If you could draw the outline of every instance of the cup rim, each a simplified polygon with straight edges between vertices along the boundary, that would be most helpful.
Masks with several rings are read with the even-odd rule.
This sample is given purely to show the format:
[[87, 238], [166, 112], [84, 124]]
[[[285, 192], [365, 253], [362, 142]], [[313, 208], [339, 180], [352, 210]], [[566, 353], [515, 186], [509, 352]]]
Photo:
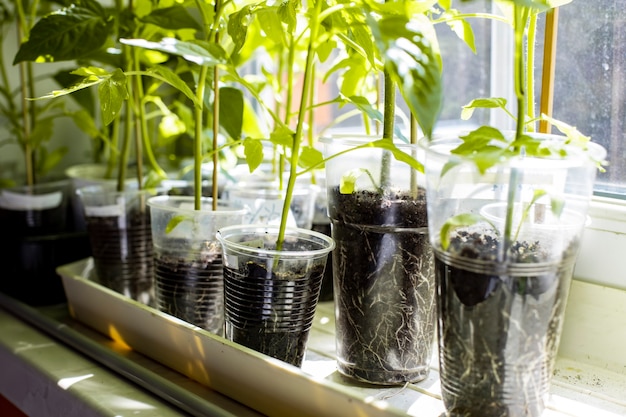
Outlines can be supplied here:
[[[192, 215], [200, 213], [214, 213], [215, 216], [226, 216], [234, 214], [245, 214], [248, 210], [244, 207], [235, 204], [231, 202], [218, 199], [218, 210], [214, 212], [211, 208], [213, 200], [213, 197], [201, 197], [202, 207], [199, 211], [192, 208], [185, 208], [177, 207], [165, 204], [166, 201], [174, 201], [192, 203], [195, 201], [195, 197], [191, 196], [181, 196], [159, 195], [151, 197], [147, 200], [147, 205], [152, 208], [160, 210], [174, 211], [181, 214]], [[220, 205], [222, 206], [220, 210]]]
[[330, 253], [335, 247], [335, 242], [330, 236], [308, 229], [293, 227], [286, 227], [285, 232], [286, 236], [290, 233], [302, 234], [312, 236], [324, 242], [327, 246], [318, 249], [306, 250], [282, 250], [258, 248], [228, 240], [228, 235], [235, 232], [247, 230], [260, 232], [277, 236], [279, 232], [279, 226], [260, 224], [244, 224], [228, 226], [219, 229], [216, 233], [217, 240], [224, 246], [229, 246], [237, 250], [245, 252], [249, 252], [253, 251], [261, 255], [270, 257], [279, 256], [299, 258], [308, 256], [315, 257]]
[[[595, 142], [590, 141], [587, 143], [588, 149], [585, 150], [581, 148], [567, 143], [565, 135], [550, 133], [527, 132], [528, 135], [538, 137], [547, 142], [550, 141], [563, 144], [567, 149], [572, 151], [571, 156], [561, 157], [554, 156], [550, 157], [546, 157], [528, 156], [524, 158], [517, 157], [512, 160], [529, 159], [549, 161], [553, 163], [557, 161], [569, 161], [568, 163], [586, 158], [590, 161], [593, 160], [601, 161], [605, 159], [607, 152], [603, 146]], [[423, 137], [418, 140], [417, 145], [427, 153], [438, 157], [447, 158], [451, 156], [450, 150], [454, 148], [461, 141], [458, 137], [471, 131], [465, 129], [452, 133], [436, 134], [431, 138], [427, 137]], [[504, 135], [513, 135], [515, 132], [508, 130], [503, 130]], [[457, 156], [461, 160], [466, 160], [461, 156]]]

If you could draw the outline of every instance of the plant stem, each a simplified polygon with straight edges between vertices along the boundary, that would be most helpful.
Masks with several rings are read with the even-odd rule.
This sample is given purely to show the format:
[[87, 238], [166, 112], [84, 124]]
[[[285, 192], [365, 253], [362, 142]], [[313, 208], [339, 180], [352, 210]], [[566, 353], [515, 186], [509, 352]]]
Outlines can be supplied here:
[[[410, 194], [413, 199], [417, 199], [418, 193], [417, 174], [416, 170], [412, 169], [410, 171]], [[417, 143], [418, 126], [416, 118], [411, 114], [410, 125], [410, 143], [414, 145]], [[411, 151], [413, 158], [417, 159], [416, 151], [413, 148]]]
[[[395, 120], [395, 86], [391, 77], [387, 70], [384, 70], [383, 74], [384, 84], [384, 102], [383, 106], [384, 111], [383, 122], [383, 139], [388, 139], [389, 141], [393, 141]], [[390, 173], [391, 153], [385, 149], [382, 155], [380, 179], [380, 186], [382, 190], [386, 190], [390, 184]]]
[[306, 58], [301, 96], [297, 121], [296, 130], [293, 140], [293, 144], [290, 165], [290, 174], [288, 180], [286, 192], [279, 229], [279, 234], [276, 244], [277, 250], [281, 250], [284, 241], [285, 231], [297, 175], [297, 168], [303, 129], [304, 121], [309, 100], [309, 95], [314, 73], [313, 70], [313, 64], [315, 56], [315, 42], [317, 38], [320, 23], [318, 21], [321, 10], [322, 0], [317, 0], [310, 16], [310, 35]]
[[[536, 35], [537, 17], [537, 13], [531, 13], [529, 17], [527, 41], [526, 77], [527, 83], [526, 98], [527, 114], [527, 119], [531, 120], [535, 120], [535, 94], [534, 71]], [[532, 132], [536, 131], [534, 123], [526, 125], [526, 130]]]
[[[142, 92], [141, 80], [139, 76], [133, 76], [134, 85], [131, 88], [132, 98], [134, 102], [132, 108], [129, 104], [129, 112], [136, 116], [135, 118], [135, 129], [134, 136], [136, 159], [136, 175], [138, 187], [138, 191], [142, 189], [143, 171], [143, 148], [142, 140], [146, 132], [143, 128], [145, 124], [145, 114], [143, 110], [143, 103], [141, 102]], [[130, 53], [131, 57], [131, 66], [139, 67], [136, 49], [131, 49]]]
[[[215, 150], [218, 148], [219, 124], [219, 108], [220, 104], [219, 97], [219, 70], [218, 66], [215, 66], [213, 76], [213, 90], [214, 94], [213, 113], [213, 144], [212, 149]], [[218, 207], [218, 152], [213, 152], [212, 157], [212, 210], [216, 211]], [[214, 8], [216, 15], [219, 15], [220, 4], [220, 0], [216, 0]], [[217, 44], [219, 41], [219, 29], [216, 27], [214, 35], [214, 39]], [[217, 18], [216, 21], [220, 21]]]
[[[525, 29], [529, 20], [529, 8], [522, 6], [514, 5], [514, 33], [515, 37], [514, 52], [514, 79], [517, 102], [517, 117], [515, 139], [519, 139], [524, 133], [524, 129], [526, 114], [526, 81], [524, 76], [526, 75], [526, 61], [524, 55], [524, 35]], [[504, 251], [502, 256], [507, 257], [512, 243], [513, 217], [514, 207], [517, 196], [517, 190], [520, 180], [520, 171], [516, 168], [511, 168], [507, 197], [507, 206], [504, 230]]]
[[[204, 96], [208, 71], [207, 65], [201, 65], [196, 88], [196, 103], [194, 107], [194, 196], [194, 210], [201, 210], [202, 190], [202, 182], [203, 138], [203, 128]], [[199, 0], [195, 0], [198, 8], [202, 13], [202, 20], [205, 30], [210, 19], [203, 13], [204, 10]], [[211, 33], [206, 34], [206, 39], [210, 39]], [[216, 10], [218, 10], [216, 2]]]
[[194, 111], [195, 130], [194, 133], [194, 210], [201, 210], [202, 186], [202, 164], [203, 148], [202, 144], [203, 134], [203, 108], [205, 84], [208, 71], [208, 67], [203, 65], [200, 70], [197, 87], [196, 96], [199, 104], [196, 104]]
[[[26, 178], [26, 184], [31, 186], [35, 183], [34, 162], [34, 150], [30, 141], [30, 137], [32, 130], [32, 124], [36, 115], [35, 105], [31, 105], [27, 99], [29, 93], [28, 90], [33, 91], [32, 77], [32, 72], [30, 68], [30, 63], [22, 62], [19, 65], [20, 93], [22, 126], [21, 138], [23, 146]], [[20, 1], [16, 2], [19, 18], [17, 19], [16, 26], [18, 47], [24, 36], [24, 32], [27, 32], [25, 15]]]
[[120, 156], [118, 173], [117, 186], [117, 190], [121, 192], [124, 191], [125, 187], [126, 169], [128, 162], [130, 151], [130, 146], [131, 142], [130, 138], [132, 134], [132, 116], [130, 107], [129, 103], [126, 104], [125, 121], [125, 126], [122, 141], [122, 147]]

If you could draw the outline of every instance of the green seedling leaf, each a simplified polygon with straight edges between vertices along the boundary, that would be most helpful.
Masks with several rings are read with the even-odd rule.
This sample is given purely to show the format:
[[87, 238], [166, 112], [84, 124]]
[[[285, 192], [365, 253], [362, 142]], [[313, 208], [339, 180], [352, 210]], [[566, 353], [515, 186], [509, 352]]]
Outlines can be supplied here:
[[294, 136], [295, 132], [283, 125], [276, 128], [270, 135], [270, 140], [273, 144], [286, 147], [288, 148], [292, 148], [294, 140]]
[[507, 99], [502, 98], [479, 98], [471, 101], [471, 102], [464, 106], [460, 117], [464, 120], [469, 120], [472, 116], [475, 109], [480, 108], [487, 108], [491, 109], [496, 108], [500, 108], [506, 110]]
[[233, 139], [237, 140], [241, 138], [243, 122], [244, 100], [243, 93], [240, 89], [229, 87], [222, 87], [219, 91], [220, 100], [219, 101], [219, 119], [220, 125], [229, 135]]
[[255, 239], [253, 240], [252, 240], [240, 242], [241, 245], [253, 248], [262, 249], [264, 248], [264, 243], [263, 239]]
[[159, 175], [156, 171], [152, 170], [150, 170], [144, 181], [143, 188], [146, 189], [156, 190], [162, 182], [164, 178]]
[[445, 13], [453, 18], [452, 20], [447, 20], [446, 22], [453, 32], [471, 49], [474, 54], [476, 54], [476, 50], [474, 34], [473, 30], [471, 26], [467, 20], [463, 19], [454, 19], [455, 15], [456, 16], [460, 14], [457, 10], [450, 9], [450, 4], [443, 8], [448, 11]]
[[405, 152], [401, 150], [391, 141], [387, 139], [379, 139], [381, 140], [374, 141], [369, 144], [372, 146], [382, 148], [391, 152], [395, 159], [399, 161], [407, 164], [419, 172], [424, 173], [424, 168], [423, 164], [413, 157]]
[[172, 217], [166, 226], [165, 231], [166, 235], [167, 234], [171, 233], [174, 228], [176, 227], [182, 222], [189, 219], [186, 216], [182, 215], [178, 215], [173, 217]]
[[[461, 156], [474, 162], [481, 174], [483, 174], [490, 168], [499, 162], [508, 150], [508, 142], [502, 133], [498, 129], [488, 126], [483, 126], [461, 137], [462, 143], [450, 153]], [[451, 165], [446, 171], [452, 167]]]
[[561, 216], [565, 207], [565, 200], [560, 198], [555, 197], [551, 197], [551, 210], [552, 212], [557, 218]]
[[515, 240], [517, 239], [521, 230], [523, 224], [527, 219], [531, 209], [540, 198], [547, 194], [546, 190], [540, 189], [536, 189], [538, 190], [534, 190], [533, 197], [523, 210], [522, 217], [520, 220], [515, 236]]
[[246, 5], [236, 12], [230, 15], [227, 24], [227, 31], [234, 44], [234, 52], [239, 52], [245, 44], [252, 12], [253, 5]]
[[448, 219], [444, 224], [441, 229], [440, 234], [441, 246], [443, 250], [447, 250], [449, 246], [450, 242], [450, 234], [453, 230], [461, 227], [465, 227], [473, 225], [485, 220], [483, 216], [471, 213], [463, 213], [454, 216]]
[[260, 140], [256, 139], [246, 138], [243, 142], [245, 159], [251, 173], [263, 162], [264, 155], [263, 154], [263, 146]]
[[126, 78], [125, 74], [120, 69], [116, 69], [110, 77], [106, 79], [99, 85], [98, 90], [99, 98], [101, 106], [102, 120], [105, 126], [110, 124], [120, 114], [124, 101], [128, 99], [129, 93], [127, 89]]
[[299, 166], [303, 168], [309, 168], [314, 166], [318, 166], [323, 167], [322, 162], [324, 159], [322, 152], [312, 147], [308, 146], [302, 148], [301, 151], [298, 163]]
[[96, 138], [100, 133], [94, 119], [87, 110], [82, 109], [69, 114], [75, 124], [82, 132], [86, 133], [89, 137]]
[[202, 28], [198, 23], [191, 15], [186, 8], [180, 5], [174, 5], [174, 6], [162, 8], [158, 8], [154, 10], [148, 15], [140, 19], [143, 23], [150, 23], [165, 29], [177, 30], [182, 29], [190, 29], [201, 30]]
[[368, 174], [372, 178], [368, 170], [363, 168], [356, 168], [346, 172], [341, 178], [340, 183], [340, 194], [350, 194], [354, 192], [356, 188], [356, 180], [364, 174]]
[[54, 12], [40, 19], [30, 31], [29, 39], [21, 45], [14, 59], [13, 65], [24, 61], [40, 61], [53, 62], [77, 59], [88, 55], [101, 48], [107, 40], [114, 20], [106, 14], [99, 2], [92, 0], [84, 0]]
[[34, 128], [31, 134], [28, 138], [28, 141], [31, 147], [37, 148], [43, 143], [49, 141], [54, 131], [54, 122], [52, 118], [42, 118], [35, 123]]

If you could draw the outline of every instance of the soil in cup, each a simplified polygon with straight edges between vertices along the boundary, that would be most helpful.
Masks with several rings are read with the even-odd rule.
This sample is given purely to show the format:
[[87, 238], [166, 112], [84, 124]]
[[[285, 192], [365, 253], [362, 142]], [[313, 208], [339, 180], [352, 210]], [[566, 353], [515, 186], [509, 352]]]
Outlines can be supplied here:
[[90, 216], [86, 219], [93, 257], [98, 279], [101, 284], [133, 299], [149, 305], [154, 302], [153, 289], [153, 249], [151, 233], [150, 217], [148, 211], [133, 210], [128, 214], [130, 221], [120, 223], [120, 218], [116, 216]]
[[537, 242], [521, 242], [513, 244], [512, 259], [517, 263], [508, 266], [505, 273], [494, 273], [495, 249], [500, 243], [491, 236], [463, 233], [451, 239], [451, 250], [454, 254], [436, 252], [436, 276], [440, 300], [439, 305], [440, 368], [442, 384], [442, 394], [447, 411], [453, 415], [478, 415], [486, 417], [539, 417], [544, 409], [562, 325], [562, 320], [574, 263], [570, 247], [561, 262], [547, 262], [548, 255]]
[[299, 367], [304, 358], [308, 336], [319, 295], [319, 291], [324, 272], [324, 263], [318, 263], [305, 271], [290, 271], [278, 276], [273, 272], [269, 272], [265, 267], [254, 262], [248, 262], [239, 269], [224, 267], [225, 297], [226, 337], [235, 342], [265, 354]]
[[342, 195], [336, 187], [329, 195], [329, 208], [336, 247], [333, 252], [334, 289], [337, 315], [336, 320], [338, 367], [341, 373], [358, 380], [379, 384], [396, 384], [422, 380], [428, 375], [435, 329], [435, 291], [432, 250], [428, 240], [425, 196], [423, 190], [415, 197], [405, 193], [383, 194], [363, 191]]
[[223, 331], [224, 288], [222, 258], [221, 253], [215, 253], [210, 257], [193, 261], [187, 258], [168, 254], [155, 255], [155, 272], [157, 307], [161, 311], [179, 318], [211, 332], [222, 335]]

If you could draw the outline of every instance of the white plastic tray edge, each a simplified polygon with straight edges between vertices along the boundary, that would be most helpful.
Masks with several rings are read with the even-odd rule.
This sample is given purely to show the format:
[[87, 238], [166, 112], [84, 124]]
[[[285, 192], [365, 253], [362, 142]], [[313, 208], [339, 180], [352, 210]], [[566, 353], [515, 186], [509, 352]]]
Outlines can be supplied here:
[[147, 356], [211, 388], [269, 416], [373, 416], [388, 416], [402, 414], [397, 410], [389, 408], [389, 404], [383, 401], [364, 401], [351, 393], [344, 386], [325, 379], [317, 379], [303, 372], [298, 368], [241, 346], [117, 293], [88, 279], [92, 265], [92, 258], [87, 258], [58, 268], [66, 293], [70, 314], [74, 319]]

